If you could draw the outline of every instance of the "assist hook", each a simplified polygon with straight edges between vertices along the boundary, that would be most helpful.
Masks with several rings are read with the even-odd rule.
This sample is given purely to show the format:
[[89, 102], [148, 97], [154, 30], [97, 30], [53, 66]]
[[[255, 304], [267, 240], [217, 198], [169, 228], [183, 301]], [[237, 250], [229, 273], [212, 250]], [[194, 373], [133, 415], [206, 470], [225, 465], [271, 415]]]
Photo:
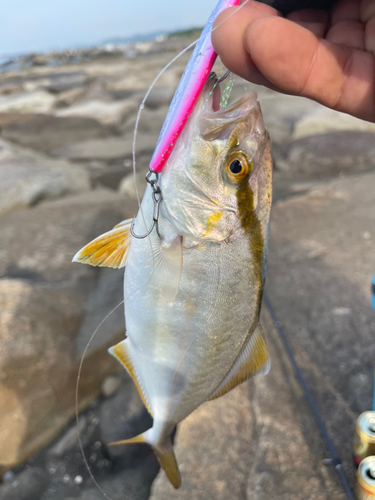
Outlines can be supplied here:
[[[132, 236], [138, 239], [143, 239], [150, 235], [154, 228], [155, 227], [158, 235], [161, 240], [162, 238], [159, 232], [158, 224], [159, 214], [159, 206], [162, 200], [162, 194], [161, 189], [158, 183], [159, 178], [159, 174], [153, 171], [149, 171], [145, 176], [146, 182], [150, 184], [152, 189], [152, 197], [154, 204], [153, 217], [153, 221], [151, 226], [147, 232], [143, 235], [138, 235], [134, 233], [135, 218], [133, 218], [130, 229], [130, 232]], [[152, 175], [156, 176], [152, 179]]]

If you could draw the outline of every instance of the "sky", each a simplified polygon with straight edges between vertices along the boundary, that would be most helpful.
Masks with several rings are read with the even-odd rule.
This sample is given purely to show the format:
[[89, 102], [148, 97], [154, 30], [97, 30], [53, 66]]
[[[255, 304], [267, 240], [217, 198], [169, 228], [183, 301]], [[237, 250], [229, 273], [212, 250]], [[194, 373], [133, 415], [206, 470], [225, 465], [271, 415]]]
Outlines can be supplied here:
[[204, 26], [217, 0], [79, 0], [0, 0], [1, 11], [0, 34], [0, 55], [9, 54], [26, 53], [32, 51], [45, 51], [91, 45], [113, 37], [124, 37], [156, 31], [172, 31], [176, 29]]

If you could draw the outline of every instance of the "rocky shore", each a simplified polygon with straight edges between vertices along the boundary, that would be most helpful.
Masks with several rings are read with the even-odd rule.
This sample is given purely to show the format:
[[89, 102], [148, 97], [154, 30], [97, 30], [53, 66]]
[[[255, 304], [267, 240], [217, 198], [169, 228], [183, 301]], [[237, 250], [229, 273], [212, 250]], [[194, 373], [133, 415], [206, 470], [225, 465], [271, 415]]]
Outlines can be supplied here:
[[[0, 76], [0, 476], [1, 500], [93, 500], [103, 498], [90, 476], [81, 456], [74, 417], [76, 380], [81, 357], [85, 353], [79, 386], [79, 429], [85, 457], [102, 491], [113, 500], [170, 499], [323, 500], [344, 498], [334, 471], [321, 464], [328, 455], [267, 313], [262, 317], [274, 363], [270, 376], [243, 384], [227, 396], [203, 406], [180, 426], [176, 435], [177, 453], [183, 477], [182, 489], [175, 492], [161, 473], [153, 485], [159, 466], [152, 452], [142, 444], [112, 450], [107, 443], [135, 435], [150, 426], [150, 418], [127, 375], [107, 353], [107, 348], [122, 338], [125, 330], [122, 305], [123, 272], [72, 264], [72, 256], [87, 242], [138, 211], [131, 162], [134, 124], [142, 97], [161, 68], [193, 38], [177, 37], [123, 47], [34, 56], [18, 62], [18, 69], [4, 68]], [[351, 445], [356, 415], [370, 407], [374, 354], [375, 313], [370, 306], [370, 284], [375, 265], [375, 125], [332, 111], [306, 99], [278, 94], [235, 78], [232, 94], [234, 99], [248, 90], [256, 90], [272, 140], [275, 174], [267, 288], [338, 449], [352, 485], [355, 474], [351, 461]], [[149, 161], [171, 99], [190, 55], [186, 53], [162, 75], [146, 102], [139, 125], [137, 140], [137, 186], [142, 195]], [[101, 321], [120, 303], [102, 325]]]

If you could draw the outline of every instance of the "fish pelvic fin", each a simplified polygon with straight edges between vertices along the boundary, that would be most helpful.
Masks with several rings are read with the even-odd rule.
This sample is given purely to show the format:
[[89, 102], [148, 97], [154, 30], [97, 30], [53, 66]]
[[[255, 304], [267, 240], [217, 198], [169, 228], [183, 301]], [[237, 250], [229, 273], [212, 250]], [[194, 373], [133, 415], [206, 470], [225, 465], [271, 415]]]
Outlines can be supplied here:
[[111, 446], [119, 446], [128, 444], [145, 443], [149, 444], [153, 450], [158, 460], [168, 479], [175, 489], [179, 488], [181, 484], [181, 478], [177, 462], [170, 437], [168, 437], [166, 442], [161, 446], [153, 444], [149, 437], [148, 437], [152, 429], [151, 429], [135, 437], [128, 439], [108, 444]]
[[146, 255], [145, 265], [152, 265], [153, 269], [152, 280], [161, 292], [165, 300], [169, 303], [173, 302], [178, 292], [182, 273], [183, 258], [182, 239], [179, 234], [170, 244], [167, 248], [163, 246], [159, 238], [153, 241], [151, 251]]
[[125, 339], [116, 345], [107, 350], [112, 355], [125, 367], [129, 374], [132, 378], [135, 384], [139, 394], [144, 404], [152, 417], [152, 412], [143, 389], [135, 371], [133, 363], [131, 359], [127, 345]]
[[94, 266], [116, 268], [123, 268], [125, 265], [130, 246], [131, 239], [130, 228], [132, 219], [127, 219], [118, 224], [111, 230], [98, 237], [84, 247], [74, 256], [72, 261], [87, 264]]
[[242, 349], [233, 366], [223, 380], [208, 399], [213, 400], [225, 394], [241, 383], [254, 376], [259, 375], [264, 375], [268, 373], [270, 368], [270, 360], [263, 332], [260, 323], [258, 325]]

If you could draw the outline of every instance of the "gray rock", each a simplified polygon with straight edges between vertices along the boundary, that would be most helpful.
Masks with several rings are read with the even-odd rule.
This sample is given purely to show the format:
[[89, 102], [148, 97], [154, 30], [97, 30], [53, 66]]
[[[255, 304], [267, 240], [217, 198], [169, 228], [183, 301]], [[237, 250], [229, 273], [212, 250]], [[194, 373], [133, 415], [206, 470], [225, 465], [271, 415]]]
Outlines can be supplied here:
[[174, 94], [174, 90], [170, 87], [154, 87], [151, 91], [147, 98], [145, 102], [145, 106], [151, 109], [156, 109], [166, 105], [169, 105], [172, 99]]
[[48, 486], [49, 482], [49, 477], [41, 468], [34, 467], [27, 468], [21, 473], [9, 484], [0, 485], [0, 498], [3, 500], [40, 500], [41, 496]]
[[74, 166], [63, 160], [52, 160], [44, 156], [37, 155], [30, 151], [18, 147], [14, 147], [8, 143], [0, 141], [0, 214], [34, 205], [45, 199], [57, 198], [63, 195], [87, 191], [91, 186], [90, 177], [84, 168]]
[[102, 383], [101, 387], [101, 391], [102, 395], [106, 398], [108, 398], [112, 396], [116, 393], [119, 388], [121, 384], [121, 382], [118, 378], [114, 377], [106, 377]]
[[370, 170], [375, 168], [375, 132], [351, 131], [342, 131], [306, 137], [293, 141], [287, 146], [284, 158], [276, 157], [276, 166], [290, 177], [302, 179], [331, 177], [341, 174], [353, 174]]
[[[90, 140], [76, 144], [59, 148], [53, 152], [54, 156], [68, 159], [76, 161], [94, 160], [99, 161], [114, 161], [126, 158], [130, 158], [132, 154], [133, 137], [129, 135], [125, 136], [105, 139]], [[152, 152], [154, 148], [158, 137], [158, 133], [143, 133], [137, 135], [136, 148], [136, 153], [147, 152]]]
[[375, 172], [337, 179], [311, 190], [307, 194], [280, 201], [274, 206], [271, 219], [267, 289], [280, 320], [284, 326], [298, 360], [343, 463], [351, 484], [355, 482], [355, 472], [352, 466], [352, 441], [354, 433], [354, 422], [360, 413], [371, 408], [373, 375], [375, 316], [370, 304], [370, 283], [375, 270], [374, 250], [375, 238]]
[[82, 433], [85, 428], [87, 424], [87, 421], [85, 417], [80, 417], [78, 426], [75, 426], [69, 429], [64, 435], [48, 452], [51, 455], [57, 457], [61, 457], [70, 450], [77, 445], [78, 441], [78, 433]]
[[120, 183], [118, 188], [119, 192], [125, 196], [135, 199], [137, 199], [135, 186], [135, 181], [137, 186], [140, 199], [142, 198], [146, 189], [145, 174], [148, 171], [139, 171], [136, 175], [136, 179], [134, 182], [134, 177], [133, 172], [123, 177]]
[[[134, 203], [117, 194], [102, 189], [77, 196], [44, 203], [32, 210], [21, 210], [1, 216], [0, 247], [0, 306], [2, 311], [0, 333], [0, 397], [2, 417], [0, 421], [0, 465], [8, 469], [19, 463], [53, 438], [72, 417], [75, 410], [75, 389], [78, 365], [87, 342], [106, 315], [122, 301], [122, 289], [123, 273], [115, 270], [101, 270], [71, 262], [72, 257], [82, 246], [120, 221], [133, 215], [136, 209]], [[99, 333], [85, 355], [79, 390], [79, 407], [82, 408], [100, 394], [101, 383], [106, 376], [117, 373], [120, 367], [106, 350], [124, 337], [124, 320], [122, 306], [117, 316], [112, 314], [102, 325]], [[22, 343], [14, 333], [22, 331]]]
[[348, 130], [354, 130], [375, 132], [375, 124], [349, 115], [347, 114], [338, 112], [322, 106], [304, 115], [295, 125], [293, 135], [293, 139], [299, 139], [303, 137], [337, 131]]
[[[161, 130], [166, 115], [169, 108], [169, 106], [163, 106], [157, 109], [152, 109], [144, 108], [141, 113], [140, 118], [138, 125], [138, 132], [151, 132], [155, 133]], [[122, 131], [126, 133], [133, 133], [135, 127], [137, 112], [126, 120], [121, 128]]]
[[50, 78], [50, 81], [45, 87], [46, 90], [53, 93], [59, 93], [80, 87], [81, 87], [87, 82], [88, 78], [87, 74], [83, 72], [72, 72], [68, 73], [59, 73]]
[[[139, 396], [135, 386], [130, 377], [124, 372], [122, 378], [122, 383], [119, 390], [113, 398], [105, 400], [101, 406], [99, 416], [102, 441], [106, 444], [133, 437], [143, 432], [152, 426], [152, 419]], [[133, 451], [131, 446], [120, 446], [118, 447], [109, 447], [108, 452], [112, 458], [125, 456]]]
[[26, 92], [4, 96], [0, 96], [0, 113], [9, 112], [34, 113], [47, 113], [51, 112], [54, 106], [56, 99], [53, 95], [45, 91], [35, 91], [33, 92]]
[[[131, 113], [137, 108], [138, 104], [134, 99], [127, 99], [122, 101], [108, 102], [97, 100], [88, 101], [81, 104], [77, 104], [67, 108], [58, 110], [55, 113], [56, 116], [64, 117], [73, 116], [77, 116], [91, 118], [96, 120], [102, 124], [109, 125], [119, 125], [126, 116]], [[0, 103], [0, 110], [1, 108], [1, 101]]]
[[95, 120], [83, 117], [59, 117], [48, 115], [25, 115], [25, 120], [12, 120], [13, 117], [21, 115], [10, 114], [4, 115], [0, 116], [1, 137], [13, 142], [48, 154], [57, 148], [89, 139], [108, 137], [111, 134], [109, 130], [101, 125]]

